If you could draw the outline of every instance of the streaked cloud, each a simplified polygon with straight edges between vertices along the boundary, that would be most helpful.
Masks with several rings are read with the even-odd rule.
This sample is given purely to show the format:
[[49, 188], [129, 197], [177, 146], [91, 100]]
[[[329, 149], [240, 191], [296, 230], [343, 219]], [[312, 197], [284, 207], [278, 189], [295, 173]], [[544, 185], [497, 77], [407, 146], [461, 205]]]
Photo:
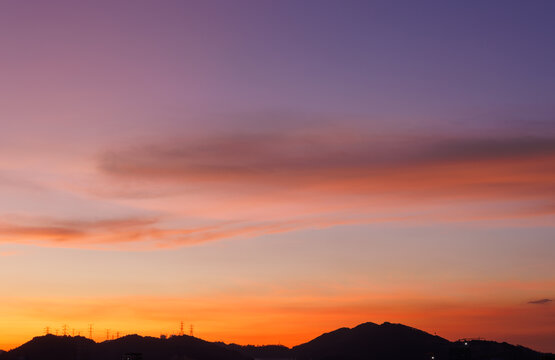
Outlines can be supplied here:
[[534, 300], [528, 302], [528, 304], [546, 304], [551, 302], [554, 300], [545, 298], [544, 299]]
[[332, 226], [354, 224], [362, 222], [367, 223], [396, 221], [400, 218], [379, 217], [363, 219], [354, 219], [333, 217], [327, 219], [318, 217], [293, 220], [271, 221], [238, 221], [216, 222], [203, 226], [177, 227], [171, 227], [164, 223], [164, 219], [138, 218], [100, 220], [96, 221], [35, 218], [26, 218], [26, 224], [0, 222], [0, 242], [35, 244], [51, 246], [93, 248], [98, 249], [108, 249], [145, 250], [171, 248], [202, 243], [211, 241], [241, 237], [253, 237], [266, 234], [273, 234], [309, 228], [324, 228]]
[[[98, 169], [106, 183], [97, 194], [104, 197], [135, 200], [139, 203], [156, 203], [155, 197], [163, 198], [167, 206], [176, 197], [189, 200], [190, 213], [227, 217], [235, 215], [242, 216], [247, 208], [259, 208], [258, 212], [245, 215], [260, 219], [262, 213], [277, 212], [296, 218], [311, 214], [345, 216], [346, 211], [372, 218], [378, 210], [382, 217], [403, 217], [408, 213], [430, 216], [429, 208], [435, 204], [451, 202], [447, 212], [458, 212], [461, 218], [477, 217], [524, 216], [541, 216], [553, 214], [555, 200], [553, 196], [555, 178], [555, 139], [550, 137], [480, 137], [375, 135], [364, 131], [326, 130], [276, 131], [259, 134], [245, 133], [217, 137], [185, 138], [148, 145], [137, 145], [105, 152], [98, 160]], [[470, 210], [466, 204], [471, 201], [482, 204]], [[443, 209], [436, 219], [446, 216]]]
[[212, 186], [254, 187], [318, 189], [323, 192], [375, 194], [392, 193], [427, 196], [443, 196], [450, 192], [478, 197], [495, 196], [537, 196], [553, 190], [555, 149], [555, 139], [531, 137], [491, 138], [432, 138], [401, 136], [380, 137], [356, 133], [311, 132], [291, 133], [275, 132], [256, 135], [237, 134], [224, 137], [211, 137], [193, 140], [183, 139], [107, 152], [99, 160], [99, 168], [102, 173], [116, 179], [172, 184]]
[[104, 152], [89, 169], [73, 176], [88, 185], [80, 187], [63, 182], [58, 187], [72, 190], [82, 207], [91, 201], [153, 215], [97, 218], [75, 216], [50, 218], [29, 214], [21, 218], [6, 216], [0, 218], [0, 241], [39, 244], [51, 246], [142, 249], [175, 247], [238, 237], [248, 237], [313, 228], [323, 228], [340, 225], [391, 222], [412, 223], [491, 220], [496, 219], [540, 218], [554, 215], [555, 153], [555, 138], [531, 136], [480, 137], [380, 135], [328, 127], [320, 129], [234, 133], [223, 136], [184, 137], [145, 145], [141, 142]]
[[147, 237], [156, 235], [158, 230], [152, 227], [156, 223], [156, 219], [136, 218], [99, 220], [93, 221], [24, 217], [19, 217], [17, 222], [12, 218], [0, 220], [0, 241], [4, 242], [21, 243], [56, 244], [62, 246], [91, 245], [101, 245], [107, 243], [123, 243], [133, 241], [140, 241]]

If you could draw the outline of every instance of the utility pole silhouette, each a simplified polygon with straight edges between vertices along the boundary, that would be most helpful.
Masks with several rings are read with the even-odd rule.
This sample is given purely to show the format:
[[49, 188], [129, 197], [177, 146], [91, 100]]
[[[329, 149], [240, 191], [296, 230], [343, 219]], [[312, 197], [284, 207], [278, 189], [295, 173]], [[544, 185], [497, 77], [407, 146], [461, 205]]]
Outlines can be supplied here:
[[92, 324], [89, 324], [89, 337], [92, 341], [93, 326]]

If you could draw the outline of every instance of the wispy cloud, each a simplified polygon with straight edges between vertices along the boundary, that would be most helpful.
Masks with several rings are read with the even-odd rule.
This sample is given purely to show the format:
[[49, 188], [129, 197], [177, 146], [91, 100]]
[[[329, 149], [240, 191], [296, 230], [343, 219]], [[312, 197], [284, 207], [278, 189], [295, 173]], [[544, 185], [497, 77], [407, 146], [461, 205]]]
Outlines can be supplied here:
[[151, 236], [156, 236], [158, 230], [152, 226], [156, 223], [157, 219], [135, 218], [98, 220], [92, 221], [25, 217], [24, 221], [14, 222], [4, 220], [0, 222], [0, 241], [4, 242], [21, 243], [56, 244], [60, 246], [95, 245], [101, 245], [105, 243], [122, 243], [134, 241], [140, 241]]
[[534, 300], [528, 302], [528, 304], [546, 304], [551, 302], [554, 300], [545, 298], [544, 299]]
[[[195, 244], [224, 239], [239, 237], [251, 237], [259, 235], [284, 232], [307, 227], [325, 227], [356, 222], [361, 220], [336, 219], [332, 220], [314, 219], [256, 222], [217, 222], [205, 226], [171, 227], [166, 226], [161, 219], [152, 219], [136, 218], [90, 221], [69, 221], [61, 219], [45, 219], [27, 219], [27, 224], [20, 224], [0, 223], [0, 242], [41, 244], [49, 246], [79, 247], [103, 249], [108, 247], [113, 248], [143, 250], [158, 248], [170, 248]], [[374, 221], [386, 221], [389, 219], [377, 219]]]
[[506, 197], [544, 195], [553, 189], [555, 150], [555, 139], [527, 137], [497, 138], [430, 138], [401, 136], [381, 137], [351, 133], [270, 133], [259, 135], [238, 134], [226, 137], [206, 138], [197, 141], [183, 140], [110, 151], [100, 157], [98, 167], [102, 173], [115, 179], [186, 185], [262, 187], [319, 189], [334, 193], [359, 193], [368, 194], [401, 193], [426, 196], [444, 196], [448, 193], [469, 196], [499, 196], [500, 192]]
[[[348, 207], [366, 215], [369, 209], [378, 207], [382, 210], [397, 208], [396, 216], [408, 208], [425, 212], [430, 204], [441, 202], [469, 201], [492, 202], [529, 201], [535, 204], [524, 204], [520, 210], [508, 209], [513, 217], [520, 211], [525, 216], [553, 214], [555, 172], [555, 138], [545, 137], [435, 137], [390, 135], [379, 136], [349, 131], [295, 131], [258, 134], [238, 134], [198, 139], [181, 139], [148, 145], [142, 145], [106, 152], [98, 160], [98, 169], [110, 186], [103, 187], [103, 196], [140, 199], [143, 193], [145, 199], [185, 193], [189, 199], [203, 193], [202, 201], [208, 204], [216, 192], [221, 199], [216, 210], [229, 208], [241, 211], [247, 205], [268, 209], [287, 204], [303, 208], [299, 216], [311, 211], [333, 213], [344, 212]], [[495, 211], [484, 216], [499, 216]]]
[[346, 224], [368, 224], [378, 222], [466, 221], [544, 217], [554, 215], [555, 169], [555, 139], [550, 137], [479, 137], [380, 135], [327, 128], [323, 130], [284, 130], [261, 133], [234, 133], [226, 135], [176, 139], [149, 144], [138, 144], [106, 151], [96, 158], [96, 173], [84, 172], [87, 188], [74, 189], [72, 184], [64, 184], [64, 188], [101, 202], [109, 201], [140, 213], [159, 214], [153, 217], [127, 216], [97, 220], [76, 214], [77, 220], [65, 217], [41, 218], [32, 214], [26, 219], [0, 219], [0, 242], [36, 243], [50, 246], [143, 249], [175, 247], [238, 237], [249, 237], [312, 228], [322, 228]]

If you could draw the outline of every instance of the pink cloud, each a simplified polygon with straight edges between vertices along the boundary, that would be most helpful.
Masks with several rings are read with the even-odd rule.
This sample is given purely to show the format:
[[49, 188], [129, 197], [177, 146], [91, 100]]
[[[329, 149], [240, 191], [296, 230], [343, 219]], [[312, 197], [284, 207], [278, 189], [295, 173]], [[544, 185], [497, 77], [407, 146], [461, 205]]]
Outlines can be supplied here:
[[99, 160], [99, 171], [114, 182], [131, 180], [147, 189], [154, 184], [161, 186], [199, 186], [204, 188], [237, 189], [247, 193], [254, 188], [279, 189], [301, 189], [307, 191], [317, 191], [322, 194], [355, 194], [366, 195], [399, 194], [412, 197], [454, 197], [499, 198], [541, 197], [552, 192], [555, 178], [555, 139], [522, 137], [500, 138], [431, 138], [400, 136], [392, 137], [377, 137], [360, 134], [337, 136], [332, 133], [271, 133], [260, 135], [237, 135], [194, 140], [186, 139], [107, 152]]
[[[427, 222], [482, 221], [505, 219], [525, 219], [542, 223], [554, 214], [555, 140], [548, 137], [490, 137], [474, 138], [438, 136], [433, 137], [390, 135], [377, 136], [355, 131], [328, 131], [278, 131], [261, 134], [236, 134], [170, 141], [124, 147], [104, 152], [95, 162], [97, 172], [90, 172], [90, 163], [68, 164], [69, 180], [52, 181], [49, 185], [78, 197], [82, 208], [88, 212], [87, 201], [124, 207], [136, 213], [157, 214], [148, 218], [132, 215], [110, 216], [98, 221], [76, 212], [75, 219], [64, 215], [51, 218], [40, 217], [29, 211], [26, 219], [0, 218], [0, 241], [38, 244], [50, 246], [141, 249], [177, 247], [218, 240], [342, 225], [384, 222], [420, 223]], [[64, 179], [63, 169], [55, 169], [56, 178]]]

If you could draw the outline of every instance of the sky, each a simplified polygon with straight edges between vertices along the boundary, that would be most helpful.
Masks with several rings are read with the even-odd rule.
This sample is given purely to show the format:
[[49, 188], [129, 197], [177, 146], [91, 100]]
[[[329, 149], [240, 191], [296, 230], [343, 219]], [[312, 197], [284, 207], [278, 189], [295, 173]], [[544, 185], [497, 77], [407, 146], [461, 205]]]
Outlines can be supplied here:
[[0, 2], [0, 349], [11, 349], [50, 329], [89, 336], [89, 323], [97, 342], [118, 334], [178, 334], [181, 321], [201, 339], [249, 344], [299, 344], [328, 331], [369, 321], [402, 323], [454, 340], [465, 337], [482, 337], [555, 353], [555, 1], [271, 1], [267, 0], [207, 1], [5, 1]]

